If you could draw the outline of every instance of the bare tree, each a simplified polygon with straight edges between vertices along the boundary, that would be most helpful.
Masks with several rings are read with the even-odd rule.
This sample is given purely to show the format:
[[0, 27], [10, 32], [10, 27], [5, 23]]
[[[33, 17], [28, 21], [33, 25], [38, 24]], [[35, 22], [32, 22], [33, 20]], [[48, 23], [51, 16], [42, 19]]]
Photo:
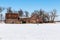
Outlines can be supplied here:
[[45, 15], [44, 14], [44, 10], [40, 9], [39, 14], [41, 16]]
[[34, 12], [32, 12], [31, 16], [36, 14], [39, 15], [39, 11], [38, 10], [34, 10]]
[[2, 7], [0, 7], [0, 18], [2, 22], [2, 15], [3, 17], [2, 11], [5, 9]]
[[51, 11], [51, 20], [53, 23], [56, 17], [57, 17], [56, 13], [56, 9], [53, 9], [52, 13]]
[[40, 16], [41, 16], [43, 20], [43, 22], [49, 22], [50, 18], [49, 13], [41, 9], [40, 8], [39, 15]]
[[30, 12], [26, 11], [25, 12], [26, 17], [29, 17], [29, 13]]
[[38, 10], [34, 10], [34, 13], [37, 14], [40, 12]]
[[49, 22], [50, 20], [50, 18], [49, 13], [45, 12], [47, 13], [44, 13], [44, 17], [46, 20], [44, 21]]
[[7, 13], [12, 13], [11, 7], [8, 7], [7, 9]]
[[18, 12], [19, 14], [19, 16], [23, 16], [23, 12], [21, 8]]
[[[42, 17], [43, 22], [47, 22], [45, 21], [49, 20], [49, 16], [44, 10], [40, 9], [39, 11], [37, 10], [34, 11], [32, 15], [35, 14], [36, 14], [40, 17]], [[38, 18], [38, 17], [37, 16], [37, 18]]]
[[44, 10], [40, 9], [39, 14], [39, 16], [41, 16], [43, 20], [43, 22], [46, 22], [47, 16], [46, 18], [46, 14]]

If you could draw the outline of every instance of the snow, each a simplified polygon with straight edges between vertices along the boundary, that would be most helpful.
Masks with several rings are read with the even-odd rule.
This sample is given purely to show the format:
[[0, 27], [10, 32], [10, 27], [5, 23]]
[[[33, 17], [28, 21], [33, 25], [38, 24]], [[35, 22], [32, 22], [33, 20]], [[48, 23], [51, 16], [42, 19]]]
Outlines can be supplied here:
[[60, 40], [60, 23], [56, 24], [58, 23], [54, 24], [0, 24], [0, 40]]

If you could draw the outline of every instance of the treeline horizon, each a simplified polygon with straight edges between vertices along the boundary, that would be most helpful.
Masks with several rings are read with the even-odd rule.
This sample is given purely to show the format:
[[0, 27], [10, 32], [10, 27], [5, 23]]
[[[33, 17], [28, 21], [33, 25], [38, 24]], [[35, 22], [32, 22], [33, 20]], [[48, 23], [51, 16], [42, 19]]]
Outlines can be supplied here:
[[[31, 13], [31, 16], [35, 14], [36, 14], [42, 17], [44, 21], [54, 21], [57, 16], [57, 10], [55, 9], [51, 10], [53, 11], [47, 12], [45, 10], [41, 9], [39, 10], [33, 10], [35, 11]], [[18, 13], [20, 17], [26, 16], [24, 17], [29, 17], [29, 12], [28, 11], [24, 11], [21, 9], [17, 11], [12, 10], [12, 8], [11, 7], [7, 8], [7, 12], [5, 13]], [[4, 8], [2, 7], [0, 7], [0, 16], [1, 20], [3, 15], [1, 12], [3, 12]]]

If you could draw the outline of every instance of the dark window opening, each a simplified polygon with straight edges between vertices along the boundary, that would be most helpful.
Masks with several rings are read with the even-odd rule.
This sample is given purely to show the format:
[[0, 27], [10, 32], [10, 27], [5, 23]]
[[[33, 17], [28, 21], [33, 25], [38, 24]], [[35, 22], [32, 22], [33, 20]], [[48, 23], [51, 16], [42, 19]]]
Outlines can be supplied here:
[[26, 23], [26, 21], [22, 21], [22, 23]]
[[42, 23], [44, 22], [40, 22], [38, 23]]
[[18, 21], [20, 19], [18, 16]]

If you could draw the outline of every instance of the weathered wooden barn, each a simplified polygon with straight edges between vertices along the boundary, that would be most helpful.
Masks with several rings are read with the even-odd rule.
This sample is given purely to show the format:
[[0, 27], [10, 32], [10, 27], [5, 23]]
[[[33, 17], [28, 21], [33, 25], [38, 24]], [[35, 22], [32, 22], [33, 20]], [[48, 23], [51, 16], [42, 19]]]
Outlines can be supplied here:
[[30, 23], [43, 23], [42, 17], [37, 14], [33, 14], [30, 18]]
[[14, 24], [18, 24], [22, 23], [20, 24], [25, 23], [43, 23], [42, 17], [37, 14], [35, 14], [30, 17], [20, 17], [18, 13], [6, 13], [5, 18], [5, 23]]
[[5, 19], [5, 23], [14, 23], [12, 24], [16, 23], [20, 23], [19, 18], [19, 17], [18, 13], [6, 13]]

